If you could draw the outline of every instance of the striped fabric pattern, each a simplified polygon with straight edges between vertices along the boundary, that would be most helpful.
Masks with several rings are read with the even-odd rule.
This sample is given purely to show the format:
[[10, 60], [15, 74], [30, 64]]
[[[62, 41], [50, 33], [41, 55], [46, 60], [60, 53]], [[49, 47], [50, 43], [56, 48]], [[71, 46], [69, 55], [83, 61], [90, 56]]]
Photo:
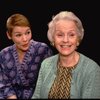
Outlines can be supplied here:
[[71, 77], [72, 79], [71, 72], [74, 67], [68, 67], [58, 66], [57, 73], [57, 75], [51, 88], [49, 93], [48, 98], [53, 99], [69, 99], [70, 97], [70, 89], [71, 83], [70, 85], [71, 81]]

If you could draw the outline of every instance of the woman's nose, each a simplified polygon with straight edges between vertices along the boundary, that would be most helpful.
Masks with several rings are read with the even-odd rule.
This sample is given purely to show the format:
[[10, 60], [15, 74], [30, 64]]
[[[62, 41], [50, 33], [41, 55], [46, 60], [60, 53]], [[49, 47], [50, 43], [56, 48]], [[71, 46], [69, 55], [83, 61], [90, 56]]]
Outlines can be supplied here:
[[68, 36], [64, 36], [63, 40], [64, 42], [68, 42], [69, 40]]
[[25, 35], [24, 34], [22, 38], [24, 42], [25, 41], [27, 40], [27, 36]]

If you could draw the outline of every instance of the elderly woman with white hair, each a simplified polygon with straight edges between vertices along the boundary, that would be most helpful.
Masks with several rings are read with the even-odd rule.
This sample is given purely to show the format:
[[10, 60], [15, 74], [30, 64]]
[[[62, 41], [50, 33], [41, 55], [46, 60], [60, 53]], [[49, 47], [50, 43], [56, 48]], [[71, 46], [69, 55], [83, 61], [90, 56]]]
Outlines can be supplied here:
[[32, 98], [39, 99], [37, 98], [52, 99], [74, 99], [95, 98], [100, 98], [100, 66], [94, 61], [90, 58], [77, 51], [77, 48], [82, 40], [84, 35], [84, 29], [82, 23], [78, 17], [72, 12], [68, 11], [62, 11], [52, 18], [52, 21], [49, 22], [48, 27], [48, 33], [47, 33], [50, 43], [57, 49], [58, 53], [59, 54], [57, 54], [45, 59], [42, 63], [41, 66], [39, 73], [37, 84]]

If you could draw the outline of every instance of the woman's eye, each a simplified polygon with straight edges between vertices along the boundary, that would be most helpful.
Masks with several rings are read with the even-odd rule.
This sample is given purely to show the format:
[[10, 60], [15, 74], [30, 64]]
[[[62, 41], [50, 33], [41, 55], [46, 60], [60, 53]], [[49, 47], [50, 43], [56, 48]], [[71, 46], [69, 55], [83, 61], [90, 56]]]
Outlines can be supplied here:
[[24, 34], [30, 34], [32, 32], [29, 31]]
[[71, 35], [70, 33], [70, 36], [74, 36], [76, 35], [72, 33]]
[[58, 36], [64, 36], [62, 34], [58, 34]]
[[20, 37], [22, 35], [20, 34], [16, 34], [16, 37]]
[[75, 33], [71, 32], [70, 31], [69, 36], [71, 36], [72, 37], [76, 35]]
[[61, 33], [57, 33], [57, 37], [58, 35], [60, 37], [64, 35]]

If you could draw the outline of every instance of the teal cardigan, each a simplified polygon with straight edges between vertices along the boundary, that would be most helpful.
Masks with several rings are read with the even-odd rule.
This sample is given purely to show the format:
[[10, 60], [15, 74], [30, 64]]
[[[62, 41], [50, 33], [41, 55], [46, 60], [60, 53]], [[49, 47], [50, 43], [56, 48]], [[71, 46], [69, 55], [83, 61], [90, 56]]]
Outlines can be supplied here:
[[[76, 97], [76, 99], [93, 98], [100, 98], [100, 67], [96, 62], [91, 59], [80, 53], [78, 54], [80, 54], [80, 58], [79, 62], [76, 67], [72, 72], [72, 78], [71, 85], [70, 98], [75, 99]], [[55, 78], [56, 77], [57, 67], [57, 63], [59, 55], [58, 54], [51, 57], [45, 59], [42, 63], [39, 74], [37, 83], [34, 94], [33, 93], [32, 99], [46, 99], [48, 98], [48, 94]]]

